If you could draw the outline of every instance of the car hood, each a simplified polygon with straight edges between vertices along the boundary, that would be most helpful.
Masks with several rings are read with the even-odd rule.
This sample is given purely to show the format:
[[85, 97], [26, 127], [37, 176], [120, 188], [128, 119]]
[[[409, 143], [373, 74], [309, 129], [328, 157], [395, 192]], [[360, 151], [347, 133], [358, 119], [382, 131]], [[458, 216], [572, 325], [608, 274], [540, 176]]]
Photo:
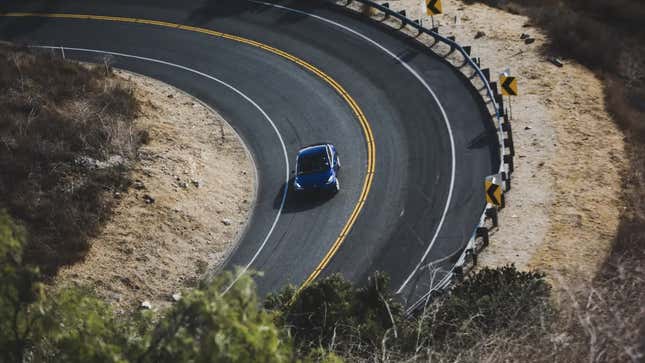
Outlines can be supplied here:
[[323, 172], [315, 173], [297, 175], [294, 180], [299, 184], [303, 186], [320, 185], [324, 185], [327, 181], [332, 174], [333, 176], [333, 171], [329, 170]]

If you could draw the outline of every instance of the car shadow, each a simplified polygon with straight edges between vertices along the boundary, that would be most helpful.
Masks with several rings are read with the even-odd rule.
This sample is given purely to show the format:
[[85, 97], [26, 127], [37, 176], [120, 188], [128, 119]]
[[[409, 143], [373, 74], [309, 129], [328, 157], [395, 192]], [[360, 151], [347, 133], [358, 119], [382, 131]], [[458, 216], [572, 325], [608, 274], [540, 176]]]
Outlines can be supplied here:
[[297, 192], [292, 188], [294, 179], [293, 177], [278, 190], [274, 199], [273, 206], [274, 210], [279, 210], [282, 204], [285, 191], [286, 193], [286, 197], [282, 209], [282, 213], [297, 213], [315, 208], [324, 204], [333, 198], [336, 193], [331, 191], [309, 192]]

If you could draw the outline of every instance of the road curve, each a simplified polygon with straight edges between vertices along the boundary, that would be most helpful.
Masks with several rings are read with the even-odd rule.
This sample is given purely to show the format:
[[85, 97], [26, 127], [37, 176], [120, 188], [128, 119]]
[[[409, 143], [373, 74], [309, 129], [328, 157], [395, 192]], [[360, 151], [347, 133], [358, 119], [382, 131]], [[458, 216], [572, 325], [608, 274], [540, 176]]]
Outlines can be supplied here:
[[[115, 66], [150, 76], [180, 88], [219, 110], [238, 132], [251, 151], [258, 173], [257, 200], [248, 227], [224, 267], [247, 266], [265, 273], [257, 282], [261, 293], [273, 292], [288, 283], [302, 285], [323, 264], [322, 275], [339, 272], [359, 284], [377, 269], [389, 273], [395, 290], [403, 284], [433, 240], [426, 263], [443, 259], [464, 248], [485, 205], [482, 195], [483, 178], [498, 169], [499, 157], [494, 130], [484, 103], [468, 81], [447, 63], [401, 35], [320, 1], [281, 1], [282, 8], [245, 1], [95, 0], [80, 2], [24, 1], [3, 2], [0, 9], [6, 16], [0, 17], [0, 39], [22, 43], [66, 47], [66, 57], [100, 62], [108, 51]], [[342, 191], [332, 199], [303, 200], [284, 193], [298, 147], [321, 141], [333, 142], [341, 154], [344, 169], [340, 173]], [[401, 298], [411, 303], [429, 284], [420, 274], [402, 289]], [[197, 28], [250, 40], [267, 47], [201, 32]], [[16, 16], [15, 12], [68, 14], [60, 17]], [[110, 16], [161, 21], [166, 23], [116, 21]], [[77, 14], [103, 16], [91, 19]], [[309, 69], [297, 60], [313, 66]]]

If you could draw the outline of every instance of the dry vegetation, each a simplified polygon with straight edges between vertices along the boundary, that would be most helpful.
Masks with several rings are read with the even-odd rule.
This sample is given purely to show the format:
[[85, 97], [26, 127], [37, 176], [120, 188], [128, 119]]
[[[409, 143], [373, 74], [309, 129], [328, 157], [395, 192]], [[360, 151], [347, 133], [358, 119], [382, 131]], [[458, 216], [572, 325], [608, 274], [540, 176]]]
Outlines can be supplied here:
[[[621, 220], [617, 233], [607, 226], [605, 240], [611, 244], [611, 251], [591, 282], [587, 284], [573, 285], [571, 281], [552, 276], [561, 291], [553, 297], [558, 310], [557, 319], [524, 325], [519, 329], [501, 329], [482, 336], [473, 345], [466, 347], [457, 344], [455, 348], [433, 354], [436, 359], [442, 361], [540, 361], [639, 362], [645, 360], [645, 235], [645, 124], [645, 49], [642, 45], [645, 38], [645, 4], [638, 0], [605, 1], [573, 0], [465, 0], [466, 3], [480, 2], [529, 17], [527, 33], [532, 26], [545, 30], [548, 40], [541, 50], [544, 56], [565, 58], [565, 71], [579, 63], [591, 70], [603, 81], [604, 105], [624, 133], [630, 165], [621, 176], [621, 199], [626, 208], [619, 211]], [[594, 114], [579, 115], [574, 127], [590, 127], [585, 121]], [[590, 188], [601, 193], [614, 187], [606, 188], [587, 179], [587, 183], [594, 183]], [[581, 239], [580, 250], [588, 249], [594, 242]], [[595, 154], [578, 152], [578, 158], [593, 158]], [[564, 263], [572, 256], [565, 254], [556, 256]], [[451, 5], [461, 8], [461, 1], [445, 2]], [[597, 201], [596, 208], [612, 208]], [[457, 39], [464, 39], [468, 34], [457, 33]], [[477, 26], [477, 17], [471, 17], [473, 25]], [[601, 225], [606, 222], [601, 219], [593, 222]], [[566, 86], [585, 86], [567, 82]], [[483, 64], [488, 64], [487, 58], [482, 57]], [[575, 222], [569, 227], [575, 232]], [[609, 171], [599, 170], [600, 176]]]
[[18, 49], [3, 45], [0, 49], [0, 110], [0, 203], [0, 209], [5, 209], [29, 230], [28, 244], [25, 253], [26, 262], [37, 265], [48, 274], [52, 274], [62, 265], [72, 263], [82, 258], [88, 249], [88, 239], [96, 233], [109, 214], [113, 203], [112, 193], [127, 188], [130, 182], [127, 175], [129, 165], [136, 157], [137, 147], [147, 139], [147, 133], [137, 129], [133, 122], [139, 108], [132, 91], [124, 81], [115, 79], [107, 66], [84, 67], [47, 54], [37, 55], [26, 49]]
[[[563, 1], [510, 0], [485, 0], [481, 2], [528, 16], [534, 24], [546, 30], [550, 41], [544, 53], [572, 58], [596, 72], [605, 82], [605, 101], [608, 109], [625, 134], [631, 165], [623, 179], [623, 198], [627, 207], [622, 214], [622, 219], [611, 253], [590, 286], [569, 290], [562, 296], [563, 316], [550, 332], [555, 335], [545, 340], [544, 345], [550, 342], [558, 360], [619, 361], [640, 361], [645, 359], [645, 243], [645, 159], [645, 103], [645, 48], [641, 47], [645, 39], [645, 29], [642, 22], [645, 17], [645, 4], [638, 0], [604, 1], [571, 0]], [[537, 353], [546, 360], [550, 360], [544, 349], [527, 349], [520, 341], [513, 359], [521, 360], [521, 353]]]
[[[119, 312], [137, 308], [145, 299], [156, 309], [174, 302], [172, 295], [196, 285], [205, 273], [220, 267], [242, 232], [253, 204], [255, 179], [254, 167], [248, 153], [234, 131], [218, 113], [204, 106], [194, 98], [169, 85], [141, 75], [115, 70], [115, 75], [132, 83], [141, 110], [134, 123], [149, 132], [150, 142], [138, 148], [138, 161], [131, 166], [129, 174], [134, 181], [132, 187], [118, 195], [118, 205], [113, 208], [109, 219], [98, 235], [90, 240], [92, 246], [83, 261], [60, 269], [54, 283], [59, 286], [69, 284], [89, 286]], [[147, 197], [154, 198], [154, 203], [150, 203]]]

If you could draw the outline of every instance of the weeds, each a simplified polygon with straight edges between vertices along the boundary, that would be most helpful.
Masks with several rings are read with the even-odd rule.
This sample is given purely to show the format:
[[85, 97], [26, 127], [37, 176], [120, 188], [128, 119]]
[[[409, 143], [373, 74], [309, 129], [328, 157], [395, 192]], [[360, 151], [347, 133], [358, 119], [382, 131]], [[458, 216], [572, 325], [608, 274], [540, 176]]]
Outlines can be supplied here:
[[139, 109], [133, 92], [101, 67], [87, 67], [47, 54], [2, 45], [0, 49], [0, 89], [4, 90], [0, 98], [0, 162], [0, 208], [6, 208], [12, 216], [26, 225], [29, 235], [25, 256], [26, 262], [35, 264], [48, 274], [54, 273], [58, 267], [81, 259], [88, 248], [88, 239], [96, 233], [107, 217], [114, 202], [111, 192], [126, 188], [129, 183], [127, 176], [128, 164], [136, 158], [137, 149], [144, 136], [132, 123]]
[[631, 164], [623, 179], [623, 199], [627, 207], [623, 214], [612, 252], [591, 285], [581, 291], [569, 289], [560, 305], [564, 307], [560, 322], [553, 331], [558, 333], [552, 344], [559, 352], [558, 359], [577, 361], [642, 361], [645, 356], [645, 274], [642, 266], [645, 259], [645, 140], [645, 50], [642, 45], [645, 40], [645, 28], [642, 24], [645, 17], [645, 6], [641, 0], [618, 0], [609, 2], [600, 0], [480, 0], [487, 4], [520, 13], [529, 17], [531, 22], [547, 31], [550, 43], [545, 51], [572, 58], [593, 70], [605, 81], [605, 102], [610, 113], [626, 135], [627, 149]]

